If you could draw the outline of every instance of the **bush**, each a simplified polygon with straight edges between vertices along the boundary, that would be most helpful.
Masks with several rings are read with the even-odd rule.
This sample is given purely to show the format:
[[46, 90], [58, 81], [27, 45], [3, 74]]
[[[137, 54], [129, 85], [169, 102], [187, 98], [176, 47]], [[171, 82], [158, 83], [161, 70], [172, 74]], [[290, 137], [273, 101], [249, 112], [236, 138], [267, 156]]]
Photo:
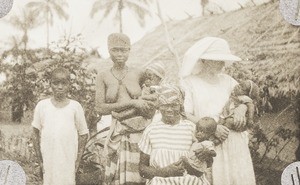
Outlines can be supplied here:
[[51, 45], [51, 50], [42, 49], [34, 50], [19, 50], [14, 48], [2, 54], [2, 61], [0, 71], [1, 72], [6, 74], [7, 79], [1, 88], [1, 97], [6, 97], [4, 101], [6, 106], [11, 108], [13, 121], [20, 122], [23, 115], [23, 110], [33, 110], [36, 104], [39, 100], [50, 96], [51, 94], [49, 79], [52, 70], [58, 67], [65, 67], [71, 72], [71, 81], [70, 98], [79, 101], [85, 110], [86, 117], [89, 127], [93, 127], [97, 121], [97, 114], [94, 109], [95, 89], [94, 81], [96, 76], [95, 72], [88, 72], [82, 63], [88, 56], [86, 49], [82, 46], [81, 37], [82, 36], [78, 35], [70, 38], [65, 37], [56, 42]]

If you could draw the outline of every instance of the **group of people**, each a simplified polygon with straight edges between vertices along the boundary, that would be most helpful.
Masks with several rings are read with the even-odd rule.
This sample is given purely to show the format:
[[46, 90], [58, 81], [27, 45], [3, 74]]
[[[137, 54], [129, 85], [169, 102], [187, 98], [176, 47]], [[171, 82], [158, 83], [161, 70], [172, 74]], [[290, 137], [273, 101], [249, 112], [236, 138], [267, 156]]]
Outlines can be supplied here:
[[[125, 34], [113, 33], [108, 38], [108, 48], [113, 65], [111, 69], [98, 74], [96, 82], [96, 110], [101, 116], [112, 115], [110, 129], [106, 140], [104, 153], [106, 157], [104, 184], [110, 185], [121, 184], [147, 184], [210, 185], [256, 185], [255, 178], [248, 143], [247, 128], [253, 124], [254, 100], [255, 84], [251, 81], [239, 84], [235, 79], [223, 73], [224, 66], [242, 60], [231, 53], [228, 43], [224, 39], [213, 37], [205, 37], [197, 42], [185, 53], [179, 75], [180, 83], [175, 85], [164, 81], [166, 72], [164, 64], [160, 62], [155, 62], [144, 69], [131, 68], [126, 65], [129, 55], [131, 46], [130, 39]], [[51, 87], [53, 91], [53, 97], [39, 102], [36, 107], [32, 125], [34, 129], [34, 144], [40, 164], [44, 185], [70, 185], [75, 184], [75, 177], [88, 135], [88, 130], [84, 115], [83, 109], [77, 101], [68, 99], [68, 88], [70, 84], [69, 73], [66, 69], [59, 68], [52, 71], [51, 82]]]

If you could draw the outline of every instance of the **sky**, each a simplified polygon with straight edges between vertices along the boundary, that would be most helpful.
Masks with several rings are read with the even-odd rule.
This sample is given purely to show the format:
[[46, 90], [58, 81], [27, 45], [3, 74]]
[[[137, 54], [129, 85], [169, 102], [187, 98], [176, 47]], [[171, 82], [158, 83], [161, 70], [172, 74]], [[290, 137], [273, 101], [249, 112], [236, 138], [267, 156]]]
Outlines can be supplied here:
[[[54, 24], [50, 29], [50, 41], [56, 41], [65, 34], [70, 35], [82, 34], [84, 39], [84, 43], [88, 48], [92, 49], [96, 48], [101, 56], [105, 58], [108, 57], [107, 44], [107, 36], [111, 33], [118, 32], [118, 24], [112, 21], [111, 17], [104, 20], [100, 25], [99, 21], [103, 12], [98, 13], [93, 19], [89, 16], [93, 3], [97, 0], [67, 0], [69, 7], [65, 10], [69, 15], [69, 20], [65, 21], [59, 20], [56, 16], [54, 19]], [[159, 0], [160, 6], [165, 20], [171, 19], [176, 20], [182, 20], [188, 18], [188, 14], [193, 17], [197, 17], [201, 15], [202, 11], [200, 4], [201, 0]], [[124, 25], [124, 33], [130, 37], [133, 43], [139, 40], [146, 34], [154, 30], [161, 22], [157, 15], [157, 8], [154, 0], [153, 1], [154, 3], [148, 7], [152, 13], [152, 17], [146, 17], [146, 23], [144, 28], [139, 27], [134, 15], [127, 9], [124, 9], [123, 13]], [[0, 18], [0, 51], [8, 48], [12, 46], [11, 36], [22, 37], [22, 32], [18, 31], [14, 27], [7, 23], [12, 15], [20, 13], [27, 3], [36, 0], [14, 0], [13, 7], [9, 14], [2, 18]], [[45, 24], [29, 31], [29, 47], [31, 48], [46, 47], [46, 26]], [[224, 9], [229, 11], [239, 8], [238, 2], [241, 4], [246, 4], [248, 0], [210, 0], [210, 2], [220, 5]], [[257, 1], [269, 1], [267, 0], [254, 0]]]
[[[56, 40], [66, 33], [73, 35], [80, 33], [82, 34], [86, 45], [91, 48], [97, 48], [103, 57], [107, 57], [108, 55], [106, 44], [106, 40], [108, 35], [113, 32], [118, 32], [118, 24], [112, 21], [111, 17], [104, 20], [101, 25], [99, 21], [101, 17], [101, 11], [92, 19], [89, 15], [93, 4], [96, 0], [73, 0], [68, 2], [69, 6], [66, 10], [69, 15], [69, 21], [63, 21], [55, 17], [54, 24], [50, 29], [50, 41], [54, 41]], [[156, 4], [148, 7], [151, 12], [153, 12], [151, 17], [146, 17], [146, 24], [144, 28], [140, 27], [135, 19], [135, 17], [128, 9], [124, 9], [123, 14], [124, 24], [124, 28], [123, 32], [129, 36], [133, 43], [142, 38], [146, 33], [151, 31], [160, 24], [160, 21], [156, 14]], [[199, 16], [201, 12], [200, 4], [198, 0], [161, 0], [160, 5], [165, 18], [169, 17], [176, 20], [184, 19], [188, 18], [186, 12], [195, 17]], [[0, 44], [0, 48], [6, 48], [13, 44], [9, 39], [13, 34], [21, 38], [22, 32], [18, 31], [13, 27], [7, 23], [11, 15], [20, 13], [22, 9], [29, 1], [19, 0], [14, 0], [14, 4], [12, 9], [8, 15], [0, 19], [0, 38], [2, 41]], [[29, 32], [29, 47], [34, 48], [46, 46], [46, 25], [45, 24], [34, 29]]]
[[[99, 21], [103, 13], [104, 12], [99, 12], [93, 19], [89, 16], [93, 5], [96, 0], [67, 0], [68, 6], [65, 10], [69, 16], [68, 21], [60, 20], [56, 17], [54, 17], [54, 24], [50, 28], [50, 42], [55, 41], [65, 35], [73, 35], [82, 34], [83, 38], [83, 43], [89, 50], [96, 49], [103, 58], [107, 58], [109, 56], [107, 46], [107, 36], [111, 33], [119, 31], [118, 23], [112, 21], [112, 16], [107, 18], [100, 25]], [[157, 7], [154, 0], [153, 0], [151, 5], [147, 8], [152, 12], [152, 16], [146, 17], [145, 23], [145, 27], [140, 27], [134, 15], [131, 11], [125, 8], [123, 12], [123, 32], [128, 35], [133, 43], [136, 42], [148, 33], [154, 30], [157, 26], [161, 24], [159, 17], [157, 15]], [[186, 19], [190, 16], [194, 17], [198, 17], [202, 15], [201, 0], [158, 0], [160, 5], [163, 16], [165, 20], [182, 20]], [[14, 36], [20, 39], [22, 38], [22, 32], [18, 30], [9, 24], [9, 20], [12, 15], [19, 14], [28, 2], [35, 1], [37, 0], [14, 0], [13, 6], [10, 13], [0, 19], [0, 52], [13, 46], [12, 37]], [[46, 47], [46, 23], [36, 28], [29, 31], [29, 40], [28, 47], [33, 48]], [[213, 7], [217, 5], [222, 7], [226, 11], [236, 10], [236, 9], [240, 8], [240, 4], [246, 5], [251, 0], [209, 0]], [[253, 0], [258, 4], [269, 1], [270, 0]], [[0, 83], [5, 78], [0, 74]]]

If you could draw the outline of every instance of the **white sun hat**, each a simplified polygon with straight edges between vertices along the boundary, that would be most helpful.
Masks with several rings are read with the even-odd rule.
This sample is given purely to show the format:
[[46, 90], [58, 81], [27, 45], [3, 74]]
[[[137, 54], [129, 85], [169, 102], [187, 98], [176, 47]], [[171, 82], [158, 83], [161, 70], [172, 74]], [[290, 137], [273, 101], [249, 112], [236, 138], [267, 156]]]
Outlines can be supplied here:
[[196, 42], [193, 46], [188, 49], [184, 55], [182, 66], [180, 72], [180, 77], [185, 77], [191, 75], [193, 71], [196, 66], [198, 60], [201, 59], [209, 60], [214, 61], [224, 61], [226, 65], [229, 65], [236, 61], [241, 61], [241, 58], [238, 57], [232, 54], [230, 50], [229, 45], [227, 41], [223, 39], [215, 37], [206, 37]]

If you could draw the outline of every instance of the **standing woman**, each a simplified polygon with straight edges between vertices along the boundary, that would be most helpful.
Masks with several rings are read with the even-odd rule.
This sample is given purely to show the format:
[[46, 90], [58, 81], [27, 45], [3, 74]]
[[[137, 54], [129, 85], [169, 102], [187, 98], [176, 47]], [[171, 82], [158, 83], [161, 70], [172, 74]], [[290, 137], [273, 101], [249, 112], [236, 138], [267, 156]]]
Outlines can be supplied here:
[[[144, 100], [137, 99], [141, 94], [141, 87], [140, 80], [142, 75], [140, 71], [127, 67], [126, 62], [128, 58], [130, 50], [130, 40], [126, 35], [119, 33], [113, 33], [108, 38], [108, 47], [113, 66], [111, 69], [98, 74], [96, 82], [96, 109], [100, 115], [108, 115], [114, 112], [118, 112], [129, 109], [135, 108], [138, 112], [137, 116], [142, 116], [146, 117], [154, 114], [147, 113], [151, 110], [152, 103]], [[140, 157], [139, 150], [137, 144], [142, 134], [141, 130], [134, 132], [132, 129], [128, 130], [125, 125], [121, 122], [113, 118], [109, 133], [107, 137], [106, 147], [107, 157], [107, 162], [105, 170], [105, 184], [144, 184], [144, 180], [140, 177], [138, 168]], [[134, 129], [134, 124], [130, 126]]]
[[[205, 117], [211, 117], [218, 121], [223, 108], [228, 100], [232, 90], [237, 83], [232, 77], [222, 73], [225, 64], [230, 64], [230, 61], [237, 61], [242, 60], [238, 57], [232, 55], [228, 44], [226, 41], [220, 38], [211, 37], [207, 37], [200, 40], [196, 43], [185, 53], [180, 74], [183, 79], [182, 82], [186, 95], [185, 100], [185, 109], [188, 119], [194, 122], [198, 122], [199, 119]], [[212, 170], [212, 181], [213, 185], [255, 185], [255, 179], [251, 156], [248, 146], [248, 139], [247, 132], [237, 132], [229, 129], [222, 125], [218, 125], [215, 135], [223, 142], [215, 148], [217, 155], [214, 159]], [[234, 111], [234, 119], [237, 127], [245, 125], [245, 114], [247, 109], [245, 105], [241, 105]]]

